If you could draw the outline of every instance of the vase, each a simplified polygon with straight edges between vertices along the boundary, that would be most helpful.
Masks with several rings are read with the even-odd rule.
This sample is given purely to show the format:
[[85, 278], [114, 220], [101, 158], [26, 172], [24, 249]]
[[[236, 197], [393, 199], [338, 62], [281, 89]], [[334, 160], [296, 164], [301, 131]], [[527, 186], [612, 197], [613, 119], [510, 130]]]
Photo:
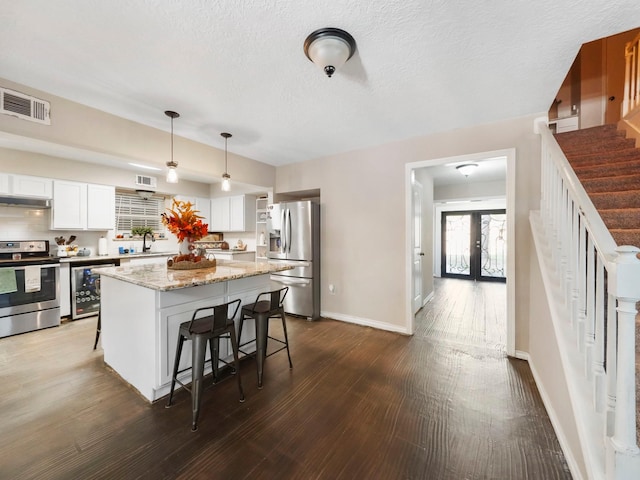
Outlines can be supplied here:
[[179, 254], [182, 255], [186, 255], [192, 253], [192, 242], [186, 241], [188, 240], [183, 240], [183, 241], [179, 243]]

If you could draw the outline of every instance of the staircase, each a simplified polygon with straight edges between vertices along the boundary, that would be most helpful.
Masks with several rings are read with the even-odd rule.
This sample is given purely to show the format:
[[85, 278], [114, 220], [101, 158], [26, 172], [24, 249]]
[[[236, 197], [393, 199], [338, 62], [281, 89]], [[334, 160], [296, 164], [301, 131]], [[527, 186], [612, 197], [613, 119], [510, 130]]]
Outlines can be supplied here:
[[640, 149], [635, 148], [635, 140], [625, 138], [624, 132], [618, 131], [615, 125], [606, 125], [554, 135], [570, 164], [613, 237], [617, 245], [631, 245], [640, 247]]
[[[552, 413], [559, 404], [571, 405], [575, 431], [556, 422], [556, 428], [576, 478], [619, 480], [640, 479], [640, 450], [638, 446], [637, 361], [637, 305], [640, 301], [640, 224], [631, 222], [638, 217], [640, 190], [638, 182], [640, 158], [630, 142], [612, 126], [554, 135], [542, 119], [533, 124], [541, 139], [541, 188], [540, 209], [530, 211], [530, 226], [553, 331], [548, 334], [559, 354], [558, 367], [564, 371], [569, 400], [545, 401]], [[554, 376], [540, 374], [540, 385], [551, 384]], [[533, 362], [545, 355], [544, 348], [531, 353]], [[579, 444], [567, 439], [566, 434], [574, 435]]]
[[[573, 169], [613, 237], [617, 245], [631, 245], [640, 247], [640, 149], [635, 147], [635, 139], [626, 139], [624, 131], [617, 130], [616, 125], [606, 125], [554, 135], [557, 141]], [[637, 439], [640, 444], [640, 313], [636, 318], [636, 361], [637, 409], [636, 420], [638, 424]], [[636, 307], [640, 312], [640, 303]]]

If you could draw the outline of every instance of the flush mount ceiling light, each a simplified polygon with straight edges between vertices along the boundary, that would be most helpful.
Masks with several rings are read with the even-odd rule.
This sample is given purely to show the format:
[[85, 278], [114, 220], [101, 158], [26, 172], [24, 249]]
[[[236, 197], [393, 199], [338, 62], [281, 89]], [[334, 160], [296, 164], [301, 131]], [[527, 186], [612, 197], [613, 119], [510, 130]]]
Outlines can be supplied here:
[[174, 139], [173, 130], [173, 120], [180, 116], [177, 112], [171, 111], [165, 111], [164, 114], [171, 118], [171, 160], [165, 164], [168, 168], [166, 179], [166, 183], [178, 183], [178, 179], [177, 168], [178, 164], [174, 161], [173, 156], [173, 143]]
[[230, 191], [230, 182], [231, 176], [227, 172], [227, 142], [228, 138], [232, 137], [232, 134], [226, 132], [219, 134], [225, 138], [225, 167], [224, 172], [222, 176], [222, 191]]
[[328, 77], [332, 76], [334, 72], [350, 59], [356, 51], [356, 43], [353, 37], [346, 31], [336, 28], [322, 28], [311, 33], [306, 39], [304, 45], [304, 51], [306, 56], [315, 64], [322, 68]]
[[458, 165], [456, 168], [460, 173], [466, 177], [467, 177], [473, 173], [477, 169], [478, 165], [474, 163], [470, 163], [472, 164], [468, 164]]

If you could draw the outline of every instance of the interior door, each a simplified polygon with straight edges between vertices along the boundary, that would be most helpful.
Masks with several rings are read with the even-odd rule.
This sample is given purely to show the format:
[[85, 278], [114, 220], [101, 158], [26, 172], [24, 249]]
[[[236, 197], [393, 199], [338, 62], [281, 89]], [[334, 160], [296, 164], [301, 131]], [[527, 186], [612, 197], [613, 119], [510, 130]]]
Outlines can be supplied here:
[[485, 211], [442, 212], [442, 251], [441, 276], [446, 277], [453, 277], [487, 281], [506, 281], [506, 234], [506, 210], [483, 210]]
[[413, 182], [412, 189], [413, 198], [412, 205], [413, 229], [412, 233], [413, 241], [413, 261], [412, 266], [413, 288], [413, 312], [415, 313], [422, 308], [422, 261], [424, 254], [422, 250], [422, 212], [421, 208], [422, 204], [422, 187], [418, 182]]

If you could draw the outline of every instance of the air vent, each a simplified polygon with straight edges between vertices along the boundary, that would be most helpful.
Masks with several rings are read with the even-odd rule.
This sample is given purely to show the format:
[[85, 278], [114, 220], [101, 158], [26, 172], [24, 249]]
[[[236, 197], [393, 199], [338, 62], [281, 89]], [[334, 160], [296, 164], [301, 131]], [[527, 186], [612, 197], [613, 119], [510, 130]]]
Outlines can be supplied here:
[[51, 125], [50, 114], [50, 103], [46, 101], [15, 91], [0, 87], [0, 113], [17, 117], [26, 120], [47, 125]]
[[155, 188], [157, 187], [157, 181], [156, 177], [147, 176], [141, 175], [136, 175], [136, 185], [139, 186]]

